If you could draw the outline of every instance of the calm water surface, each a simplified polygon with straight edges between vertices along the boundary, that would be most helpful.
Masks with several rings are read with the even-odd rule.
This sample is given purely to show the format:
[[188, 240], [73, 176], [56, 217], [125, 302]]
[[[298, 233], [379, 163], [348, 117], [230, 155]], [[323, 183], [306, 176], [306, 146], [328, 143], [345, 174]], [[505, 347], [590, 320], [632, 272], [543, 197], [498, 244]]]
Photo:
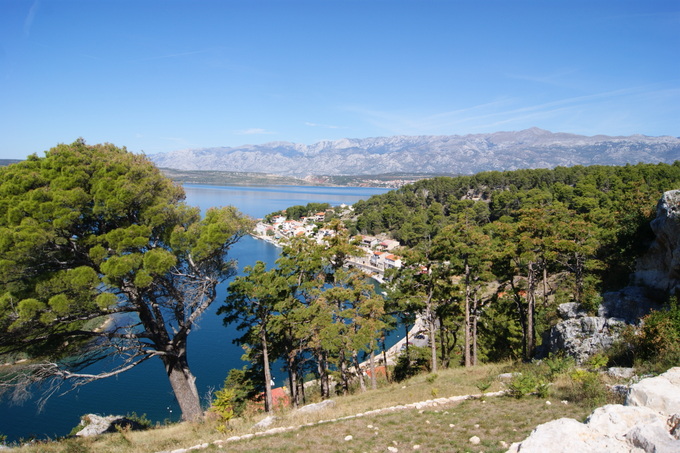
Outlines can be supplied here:
[[[3, 400], [0, 405], [0, 434], [8, 435], [8, 441], [36, 437], [41, 438], [67, 435], [79, 421], [80, 416], [87, 413], [112, 414], [124, 414], [134, 412], [147, 415], [152, 421], [177, 420], [181, 416], [160, 360], [152, 360], [116, 377], [89, 384], [65, 395], [51, 398], [42, 412], [38, 412], [34, 401], [29, 401], [20, 406], [13, 405]], [[385, 193], [386, 189], [294, 186], [249, 187], [186, 185], [187, 203], [199, 207], [204, 211], [213, 206], [233, 205], [242, 212], [256, 218], [295, 205], [305, 205], [311, 202], [326, 202], [332, 205], [351, 204], [375, 194]], [[221, 286], [216, 301], [204, 315], [189, 337], [189, 359], [191, 368], [197, 379], [199, 394], [204, 396], [211, 388], [219, 390], [230, 368], [241, 368], [245, 363], [240, 360], [243, 350], [231, 342], [239, 333], [232, 327], [224, 327], [221, 319], [215, 313], [225, 293], [226, 283]], [[246, 237], [233, 247], [229, 255], [237, 259], [239, 270], [260, 260], [273, 265], [279, 254], [278, 249], [268, 243]], [[105, 369], [105, 364], [100, 364], [87, 370]], [[281, 383], [284, 374], [276, 369], [278, 377], [277, 382]]]

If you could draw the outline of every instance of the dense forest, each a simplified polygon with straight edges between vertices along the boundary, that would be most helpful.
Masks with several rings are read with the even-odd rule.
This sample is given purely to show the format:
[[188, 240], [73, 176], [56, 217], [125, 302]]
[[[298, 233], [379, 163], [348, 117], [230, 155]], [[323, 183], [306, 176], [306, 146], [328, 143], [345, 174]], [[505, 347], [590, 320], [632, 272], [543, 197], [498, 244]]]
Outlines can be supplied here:
[[576, 302], [592, 313], [598, 308], [603, 291], [625, 286], [634, 267], [636, 258], [654, 237], [648, 224], [654, 216], [656, 204], [664, 191], [680, 188], [680, 161], [673, 164], [643, 164], [620, 166], [596, 166], [481, 173], [473, 176], [441, 177], [418, 182], [354, 205], [357, 216], [349, 226], [354, 233], [373, 234], [387, 232], [404, 244], [405, 266], [394, 275], [389, 303], [396, 314], [416, 312], [424, 314], [431, 327], [431, 343], [439, 342], [439, 351], [432, 350], [433, 367], [439, 361], [445, 365], [454, 360], [453, 355], [461, 353], [460, 361], [468, 365], [481, 360], [497, 360], [507, 358], [532, 359], [540, 342], [540, 334], [557, 321], [556, 306], [563, 302]]
[[[289, 374], [293, 405], [304, 400], [303, 375], [317, 377], [322, 397], [329, 397], [329, 376], [334, 376], [344, 394], [354, 385], [364, 387], [357, 358], [363, 350], [371, 357], [367, 375], [375, 376], [374, 356], [380, 352], [380, 341], [397, 320], [407, 331], [419, 317], [426, 327], [419, 334], [428, 337], [429, 348], [407, 347], [398, 358], [391, 377], [398, 380], [419, 372], [457, 365], [472, 366], [480, 362], [533, 359], [541, 345], [541, 335], [558, 321], [557, 305], [573, 301], [592, 314], [597, 310], [605, 290], [626, 286], [638, 255], [654, 239], [649, 225], [662, 192], [680, 187], [680, 164], [640, 164], [621, 167], [597, 166], [481, 173], [475, 176], [441, 177], [421, 181], [355, 204], [355, 218], [333, 223], [338, 235], [325, 245], [299, 239], [285, 247], [275, 269], [266, 270], [262, 262], [231, 283], [227, 304], [220, 308], [226, 322], [238, 322], [246, 334], [238, 341], [245, 346], [252, 366], [249, 370], [232, 370], [224, 388], [237, 389], [250, 388], [251, 396], [261, 387], [267, 396], [266, 408], [271, 406], [268, 364], [282, 358]], [[363, 272], [346, 268], [347, 258], [357, 252], [352, 236], [387, 233], [402, 242], [403, 267], [386, 272], [385, 298], [377, 297], [363, 282]], [[631, 353], [611, 358], [612, 362], [632, 361]]]

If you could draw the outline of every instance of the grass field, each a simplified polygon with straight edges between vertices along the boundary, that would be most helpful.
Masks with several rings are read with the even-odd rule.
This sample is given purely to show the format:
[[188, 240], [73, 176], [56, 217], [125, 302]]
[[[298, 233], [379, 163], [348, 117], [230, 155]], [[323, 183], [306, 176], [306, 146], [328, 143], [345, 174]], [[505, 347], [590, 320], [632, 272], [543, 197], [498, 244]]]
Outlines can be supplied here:
[[[510, 444], [524, 439], [537, 425], [557, 418], [568, 417], [583, 420], [594, 408], [593, 400], [586, 399], [579, 402], [571, 379], [557, 379], [546, 396], [529, 395], [519, 399], [506, 396], [481, 397], [479, 388], [496, 376], [509, 370], [508, 366], [485, 365], [480, 367], [444, 370], [435, 375], [421, 375], [400, 383], [385, 383], [377, 390], [335, 398], [334, 408], [311, 414], [300, 414], [292, 410], [284, 410], [277, 413], [277, 419], [271, 427], [296, 427], [288, 431], [276, 434], [255, 435], [248, 439], [225, 441], [231, 437], [255, 434], [253, 426], [264, 414], [231, 420], [227, 434], [218, 433], [216, 423], [210, 420], [200, 423], [180, 423], [139, 432], [125, 431], [85, 439], [69, 438], [23, 446], [21, 452], [150, 452], [167, 451], [207, 444], [202, 451], [259, 452], [375, 452], [379, 451], [468, 452], [504, 452]], [[477, 394], [477, 397], [462, 401], [415, 407], [353, 417], [370, 411], [445, 397]], [[501, 379], [493, 379], [486, 393], [502, 390], [506, 385]], [[477, 445], [469, 441], [474, 435], [480, 439]]]

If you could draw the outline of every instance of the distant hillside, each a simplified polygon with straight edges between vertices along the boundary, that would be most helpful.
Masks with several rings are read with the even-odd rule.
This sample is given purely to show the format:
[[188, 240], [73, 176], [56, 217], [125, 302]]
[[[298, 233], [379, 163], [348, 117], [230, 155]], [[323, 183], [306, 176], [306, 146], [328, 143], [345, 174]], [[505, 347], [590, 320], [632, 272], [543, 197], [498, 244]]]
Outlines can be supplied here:
[[10, 159], [0, 159], [0, 166], [6, 166], [15, 163], [19, 162], [22, 160]]
[[555, 133], [536, 128], [515, 132], [500, 132], [485, 134], [438, 136], [403, 136], [325, 141], [310, 145], [279, 142], [246, 146], [181, 150], [148, 156], [160, 167], [187, 170], [210, 170], [265, 173], [299, 177], [314, 175], [374, 175], [390, 173], [417, 173], [462, 175], [491, 170], [512, 170], [526, 168], [553, 168], [559, 166], [590, 165], [624, 165], [628, 163], [670, 163], [680, 159], [680, 138], [667, 136], [653, 137], [638, 135], [624, 137], [586, 136], [564, 133]]
[[185, 184], [233, 185], [311, 185], [312, 183], [302, 179], [290, 177], [260, 173], [244, 172], [212, 171], [190, 170], [179, 170], [167, 168], [160, 168], [164, 175], [177, 182]]

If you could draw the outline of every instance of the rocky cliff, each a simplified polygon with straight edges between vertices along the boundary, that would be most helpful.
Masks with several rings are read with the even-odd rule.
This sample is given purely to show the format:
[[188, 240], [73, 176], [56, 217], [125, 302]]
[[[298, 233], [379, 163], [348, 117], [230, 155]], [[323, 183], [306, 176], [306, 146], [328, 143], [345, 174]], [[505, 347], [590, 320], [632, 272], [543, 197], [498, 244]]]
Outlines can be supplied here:
[[582, 362], [595, 353], [605, 350], [617, 340], [623, 328], [628, 324], [637, 324], [639, 320], [653, 309], [661, 308], [661, 304], [668, 295], [677, 295], [680, 291], [680, 189], [664, 193], [657, 207], [657, 214], [651, 225], [655, 238], [649, 248], [638, 260], [635, 272], [632, 277], [632, 285], [621, 290], [604, 294], [602, 304], [598, 310], [597, 316], [591, 316], [580, 310], [576, 304], [562, 304], [557, 311], [563, 320], [550, 330], [544, 342], [540, 355], [546, 355], [551, 352], [563, 351], [576, 358], [577, 362]]
[[680, 292], [680, 189], [666, 192], [658, 203], [656, 217], [651, 223], [651, 227], [655, 235], [655, 239], [648, 251], [638, 261], [634, 279], [636, 285], [657, 289], [667, 294], [676, 295]]

